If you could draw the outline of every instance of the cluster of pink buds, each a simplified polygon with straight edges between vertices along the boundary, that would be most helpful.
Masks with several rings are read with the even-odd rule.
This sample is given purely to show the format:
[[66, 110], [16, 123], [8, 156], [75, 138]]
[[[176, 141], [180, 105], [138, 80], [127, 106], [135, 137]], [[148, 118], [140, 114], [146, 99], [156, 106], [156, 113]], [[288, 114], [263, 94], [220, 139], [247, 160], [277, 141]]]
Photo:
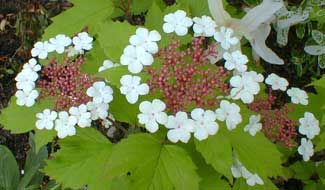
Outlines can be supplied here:
[[286, 104], [280, 108], [274, 108], [276, 97], [272, 95], [272, 90], [270, 89], [267, 99], [257, 98], [253, 103], [248, 106], [253, 111], [259, 113], [262, 117], [261, 121], [263, 125], [263, 129], [262, 130], [267, 137], [271, 140], [275, 142], [279, 142], [288, 147], [291, 148], [297, 145], [296, 139], [297, 137], [296, 122], [288, 118], [288, 113], [293, 112]]
[[160, 50], [156, 55], [161, 64], [161, 68], [153, 67], [146, 68], [147, 73], [153, 77], [147, 81], [153, 93], [162, 93], [168, 110], [174, 113], [183, 110], [187, 110], [196, 107], [211, 109], [215, 109], [219, 103], [216, 97], [226, 95], [229, 93], [229, 86], [225, 81], [229, 74], [223, 67], [219, 67], [210, 63], [208, 59], [209, 56], [216, 56], [217, 53], [214, 48], [215, 44], [207, 45], [206, 46], [204, 38], [193, 38], [191, 48], [185, 48], [185, 50], [180, 50], [182, 49], [180, 41], [173, 41], [165, 48]]
[[73, 106], [79, 106], [80, 104], [84, 104], [90, 101], [90, 97], [87, 96], [86, 91], [94, 82], [88, 74], [81, 73], [81, 65], [85, 62], [84, 58], [81, 56], [74, 59], [69, 58], [65, 58], [63, 64], [58, 63], [56, 59], [52, 59], [49, 64], [49, 65], [42, 69], [40, 76], [40, 80], [38, 81], [37, 85], [41, 92], [41, 98], [50, 97], [55, 97], [56, 101], [53, 108], [55, 110], [66, 110]]

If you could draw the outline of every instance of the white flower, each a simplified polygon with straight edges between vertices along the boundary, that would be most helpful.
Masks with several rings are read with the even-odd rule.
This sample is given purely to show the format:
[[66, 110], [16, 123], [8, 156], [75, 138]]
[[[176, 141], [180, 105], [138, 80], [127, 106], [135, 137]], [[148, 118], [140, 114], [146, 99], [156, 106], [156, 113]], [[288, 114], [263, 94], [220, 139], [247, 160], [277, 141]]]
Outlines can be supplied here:
[[216, 121], [216, 113], [210, 110], [206, 110], [206, 111], [200, 108], [196, 108], [192, 110], [191, 115], [191, 116], [195, 123], [194, 132], [194, 137], [201, 141], [201, 140], [208, 138], [208, 135], [215, 135], [217, 132], [219, 128], [219, 126], [217, 122]]
[[54, 125], [54, 121], [55, 121], [57, 117], [57, 112], [55, 111], [51, 111], [50, 109], [46, 109], [42, 112], [44, 113], [37, 113], [36, 115], [37, 119], [36, 124], [36, 128], [42, 130], [42, 129], [46, 129], [50, 130], [53, 129]]
[[301, 144], [298, 148], [298, 153], [303, 156], [303, 160], [307, 162], [314, 153], [313, 145], [311, 141], [312, 140], [307, 140], [306, 138], [302, 138], [301, 140]]
[[53, 52], [55, 48], [52, 44], [48, 43], [48, 41], [44, 41], [46, 42], [37, 42], [34, 44], [34, 48], [31, 51], [32, 56], [34, 57], [38, 57], [40, 59], [46, 59], [48, 55], [49, 52]]
[[231, 90], [230, 94], [231, 98], [236, 99], [234, 100], [241, 99], [243, 103], [249, 104], [249, 103], [253, 102], [254, 98], [254, 95], [258, 94], [259, 90], [260, 92], [260, 87], [258, 82], [262, 82], [264, 79], [263, 75], [257, 73], [253, 71], [249, 71], [251, 72], [245, 72], [240, 75], [234, 76], [230, 79], [230, 83], [233, 88]]
[[88, 50], [92, 49], [92, 46], [93, 38], [89, 36], [87, 32], [82, 32], [78, 34], [78, 36], [73, 37], [72, 41], [74, 45], [74, 48], [77, 50]]
[[158, 99], [154, 99], [152, 102], [152, 103], [148, 101], [144, 101], [139, 105], [139, 109], [141, 112], [142, 113], [138, 114], [139, 123], [144, 124], [146, 129], [150, 132], [153, 133], [157, 131], [159, 126], [158, 124], [165, 124], [167, 121], [167, 115], [164, 111], [166, 107], [165, 103]]
[[75, 47], [71, 46], [70, 47], [69, 46], [67, 50], [66, 50], [68, 58], [69, 57], [73, 57], [73, 56], [81, 54], [81, 55], [84, 54], [84, 50], [80, 49], [82, 50], [76, 50]]
[[129, 42], [130, 40], [130, 44], [135, 46], [137, 47], [139, 46], [143, 48], [148, 52], [152, 54], [154, 54], [158, 52], [158, 46], [156, 42], [157, 42], [161, 40], [161, 36], [158, 31], [154, 30], [149, 32], [148, 29], [144, 28], [138, 28], [136, 31], [136, 35], [131, 36]]
[[213, 36], [215, 34], [217, 25], [216, 25], [215, 21], [212, 20], [211, 17], [207, 16], [202, 16], [201, 18], [197, 17], [194, 17], [193, 19], [194, 23], [193, 28], [195, 38], [196, 37], [200, 36], [209, 37]]
[[113, 95], [112, 97], [113, 92], [112, 88], [110, 86], [106, 86], [105, 82], [101, 81], [97, 81], [99, 82], [95, 82], [92, 87], [88, 88], [86, 93], [89, 97], [93, 97], [93, 102], [96, 103], [110, 103], [113, 99]]
[[251, 186], [255, 186], [256, 184], [263, 185], [264, 185], [264, 183], [262, 179], [261, 179], [256, 173], [251, 175], [246, 179], [246, 183]]
[[225, 64], [225, 68], [229, 70], [231, 70], [235, 69], [240, 72], [245, 72], [247, 69], [247, 65], [245, 64], [249, 61], [248, 60], [247, 56], [242, 54], [241, 51], [238, 50], [231, 53], [226, 52], [223, 54], [223, 58], [226, 60]]
[[81, 128], [90, 127], [91, 125], [91, 113], [87, 111], [87, 106], [85, 104], [81, 104], [79, 107], [72, 107], [69, 109], [69, 113], [77, 119], [77, 123]]
[[264, 183], [262, 179], [257, 175], [259, 174], [253, 174], [249, 171], [246, 168], [239, 160], [235, 158], [234, 163], [231, 167], [231, 169], [232, 175], [236, 178], [244, 177], [242, 178], [246, 179], [246, 183], [251, 186], [255, 186], [256, 184], [263, 185]]
[[319, 122], [312, 113], [308, 112], [305, 112], [304, 115], [304, 117], [299, 119], [300, 126], [299, 127], [299, 133], [300, 133], [307, 136], [308, 139], [312, 139], [317, 135], [319, 135], [320, 131]]
[[226, 125], [229, 131], [235, 129], [238, 124], [242, 122], [242, 118], [240, 114], [240, 108], [237, 104], [233, 103], [230, 103], [230, 102], [226, 100], [222, 100], [220, 104], [220, 109], [219, 107], [216, 111], [216, 116], [218, 120], [222, 121], [226, 121]]
[[178, 10], [174, 13], [171, 13], [164, 16], [164, 18], [163, 31], [168, 34], [174, 32], [179, 36], [184, 36], [188, 33], [188, 29], [193, 23], [191, 19], [187, 17], [186, 16], [186, 12], [182, 10]]
[[35, 72], [37, 72], [41, 70], [41, 66], [38, 64], [37, 63], [36, 59], [32, 58], [27, 62], [29, 63], [25, 63], [23, 67], [24, 71], [26, 69], [30, 69]]
[[288, 85], [289, 85], [288, 81], [284, 78], [280, 77], [277, 75], [273, 73], [269, 75], [268, 76], [265, 81], [266, 84], [271, 85], [271, 86], [273, 90], [277, 90], [286, 91]]
[[292, 103], [297, 104], [308, 105], [308, 96], [306, 92], [305, 91], [298, 88], [293, 87], [288, 90], [287, 89], [287, 94], [291, 97], [291, 101]]
[[119, 64], [114, 64], [112, 61], [108, 60], [104, 60], [103, 64], [98, 70], [98, 72], [101, 72], [108, 69], [119, 66]]
[[128, 45], [124, 50], [124, 51], [121, 57], [120, 56], [120, 61], [122, 65], [126, 65], [128, 66], [128, 70], [132, 73], [139, 73], [142, 71], [143, 67], [143, 66], [147, 66], [151, 65], [154, 61], [154, 60], [153, 56], [149, 53], [142, 47], [136, 47], [132, 45]]
[[17, 98], [16, 103], [18, 104], [16, 105], [30, 107], [34, 105], [35, 103], [35, 101], [39, 95], [38, 91], [34, 90], [28, 91], [18, 90], [15, 94], [15, 95]]
[[92, 120], [96, 120], [100, 118], [101, 119], [107, 119], [105, 118], [109, 115], [108, 114], [109, 105], [104, 103], [100, 103], [88, 102], [87, 105], [87, 107], [91, 114], [91, 118]]
[[59, 138], [64, 138], [68, 136], [72, 136], [76, 134], [76, 130], [74, 126], [75, 126], [77, 122], [77, 118], [73, 116], [69, 116], [69, 114], [65, 111], [61, 111], [63, 112], [59, 112], [58, 117], [59, 118], [55, 120], [55, 129], [58, 133], [57, 134]]
[[251, 134], [249, 135], [255, 136], [257, 132], [261, 130], [262, 128], [262, 124], [260, 122], [260, 115], [251, 115], [249, 119], [249, 124], [244, 127], [244, 131], [247, 132], [247, 131]]
[[121, 77], [120, 81], [122, 85], [120, 88], [120, 92], [125, 95], [126, 95], [126, 98], [129, 103], [133, 104], [137, 102], [139, 95], [145, 95], [149, 93], [149, 86], [145, 83], [140, 84], [141, 78], [137, 76], [125, 75]]
[[71, 38], [66, 36], [62, 34], [60, 34], [55, 37], [56, 38], [51, 38], [49, 39], [50, 43], [54, 45], [55, 49], [55, 51], [59, 54], [60, 54], [64, 53], [65, 47], [69, 46], [70, 45], [72, 41]]
[[16, 76], [15, 80], [17, 81], [16, 85], [17, 89], [26, 91], [27, 92], [33, 90], [35, 87], [35, 81], [37, 80], [38, 76], [38, 74], [36, 72], [29, 68], [25, 68]]
[[194, 125], [195, 125], [193, 120], [189, 119], [188, 118], [187, 114], [184, 112], [178, 112], [177, 111], [176, 116], [168, 116], [167, 122], [165, 126], [166, 126], [166, 128], [170, 129], [167, 134], [167, 138], [172, 142], [175, 143], [179, 141], [186, 143], [188, 142], [191, 136], [191, 132], [194, 132]]
[[220, 32], [216, 32], [214, 35], [214, 37], [216, 41], [221, 43], [221, 47], [226, 50], [228, 50], [231, 46], [236, 45], [239, 41], [239, 39], [235, 37], [232, 37], [233, 33], [234, 33], [232, 29], [231, 28], [221, 27], [220, 30]]

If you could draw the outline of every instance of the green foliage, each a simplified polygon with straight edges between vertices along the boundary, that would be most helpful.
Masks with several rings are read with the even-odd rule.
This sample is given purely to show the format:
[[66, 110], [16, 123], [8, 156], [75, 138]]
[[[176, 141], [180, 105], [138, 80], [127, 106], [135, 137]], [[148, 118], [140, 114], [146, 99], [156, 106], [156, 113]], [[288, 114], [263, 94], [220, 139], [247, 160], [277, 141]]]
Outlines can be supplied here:
[[[26, 160], [24, 170], [24, 175], [20, 178], [20, 172], [14, 156], [12, 154], [7, 148], [1, 145], [0, 146], [0, 189], [9, 190], [33, 190], [40, 189], [40, 187], [43, 183], [44, 174], [38, 171], [43, 168], [45, 164], [45, 160], [48, 156], [47, 148], [44, 146], [37, 152], [34, 141], [34, 137], [32, 133], [30, 133], [29, 141], [30, 147], [28, 151], [26, 156]], [[47, 186], [44, 190], [49, 190], [56, 185], [54, 181], [50, 181]]]
[[197, 151], [200, 152], [205, 159], [208, 164], [211, 164], [216, 171], [224, 175], [229, 179], [232, 179], [232, 175], [230, 169], [233, 163], [232, 147], [230, 141], [229, 137], [228, 132], [225, 128], [226, 127], [222, 127], [216, 135], [211, 136], [207, 139], [203, 141], [195, 141]]
[[133, 190], [153, 189], [176, 190], [198, 190], [199, 178], [195, 171], [196, 167], [191, 160], [188, 154], [180, 147], [173, 145], [165, 145], [163, 139], [147, 134], [137, 134], [135, 135], [131, 135], [114, 147], [110, 158], [107, 165], [108, 176], [112, 178], [121, 176], [125, 176], [129, 171], [128, 179], [129, 177], [130, 185]]
[[47, 161], [47, 165], [43, 171], [59, 182], [65, 187], [80, 188], [87, 184], [89, 190], [107, 190], [109, 183], [104, 176], [105, 171], [103, 169], [111, 154], [112, 144], [99, 132], [92, 128], [86, 128], [84, 129], [80, 129], [75, 136], [61, 140], [60, 145], [61, 149], [53, 155], [53, 159]]
[[105, 22], [100, 25], [98, 29], [98, 40], [101, 46], [102, 47], [107, 58], [115, 62], [119, 62], [120, 58], [120, 57], [123, 53], [124, 48], [129, 44], [129, 40], [130, 36], [134, 34], [136, 29], [136, 27], [132, 26], [129, 24], [125, 22], [121, 23], [122, 22]]
[[208, 5], [208, 1], [204, 1], [190, 0], [176, 0], [183, 5], [187, 5], [190, 9], [191, 15], [193, 17], [202, 17], [200, 16], [204, 15], [210, 16], [210, 13]]
[[276, 146], [265, 137], [262, 133], [258, 133], [257, 135], [253, 137], [239, 128], [229, 133], [232, 145], [236, 154], [245, 167], [250, 171], [258, 173], [263, 178], [280, 175], [282, 174], [281, 157], [281, 153], [277, 150]]
[[36, 104], [30, 108], [26, 107], [18, 106], [16, 103], [16, 98], [17, 97], [13, 96], [10, 101], [10, 103], [8, 107], [2, 111], [2, 113], [0, 116], [0, 122], [5, 128], [6, 129], [11, 131], [11, 133], [24, 133], [29, 131], [35, 129], [36, 118], [36, 114], [40, 112], [43, 112], [44, 109], [49, 108], [53, 105], [54, 100], [46, 99], [38, 100]]
[[94, 0], [90, 2], [86, 0], [72, 0], [74, 7], [57, 16], [52, 19], [53, 23], [46, 29], [42, 39], [46, 40], [59, 34], [63, 31], [65, 35], [69, 35], [71, 36], [82, 30], [83, 28], [88, 27], [91, 34], [95, 30], [98, 24], [107, 19], [112, 12], [113, 12], [113, 8], [111, 0]]

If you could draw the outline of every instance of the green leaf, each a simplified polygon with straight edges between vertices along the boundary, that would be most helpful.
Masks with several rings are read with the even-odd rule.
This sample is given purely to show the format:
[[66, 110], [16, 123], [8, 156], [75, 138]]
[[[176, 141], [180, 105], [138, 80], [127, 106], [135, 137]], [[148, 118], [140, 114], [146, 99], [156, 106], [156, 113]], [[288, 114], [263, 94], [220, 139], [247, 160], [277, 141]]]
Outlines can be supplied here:
[[238, 128], [230, 132], [231, 143], [233, 147], [235, 152], [239, 159], [248, 170], [259, 175], [264, 179], [267, 177], [276, 176], [282, 174], [281, 157], [281, 153], [277, 149], [275, 145], [271, 142], [261, 133], [257, 133], [254, 137], [245, 132], [244, 132], [242, 128]]
[[323, 162], [319, 164], [316, 169], [319, 176], [322, 182], [325, 184], [325, 163]]
[[163, 19], [164, 16], [162, 11], [159, 6], [158, 6], [156, 2], [153, 2], [152, 5], [148, 11], [146, 18], [145, 25], [145, 27], [151, 30], [156, 30], [160, 32], [158, 33], [162, 33], [162, 27], [164, 22]]
[[10, 103], [8, 107], [2, 111], [2, 113], [0, 116], [0, 123], [3, 124], [4, 128], [11, 131], [11, 133], [23, 133], [27, 132], [36, 128], [35, 125], [36, 119], [36, 114], [40, 112], [43, 112], [44, 109], [52, 107], [54, 100], [47, 99], [37, 100], [36, 104], [33, 106], [29, 108], [24, 106], [18, 106], [16, 103], [16, 98], [17, 97], [13, 96], [10, 101]]
[[109, 17], [109, 15], [113, 12], [113, 8], [111, 0], [94, 0], [90, 2], [87, 0], [71, 0], [74, 6], [68, 10], [57, 16], [52, 19], [53, 23], [46, 29], [44, 34], [42, 38], [46, 40], [52, 37], [54, 37], [58, 34], [62, 34], [62, 33], [66, 35], [71, 36], [81, 31], [84, 27], [88, 27], [88, 28], [92, 34], [95, 31], [98, 24]]
[[110, 178], [118, 177], [125, 175], [129, 172], [128, 178], [130, 179], [130, 184], [133, 190], [148, 190], [146, 189], [154, 190], [158, 189], [169, 190], [199, 190], [199, 177], [195, 171], [196, 167], [184, 149], [174, 145], [163, 145], [163, 139], [156, 138], [152, 135], [148, 134], [137, 134], [135, 135], [130, 135], [127, 139], [123, 140], [113, 148], [113, 152], [107, 165], [107, 171]]
[[0, 188], [2, 188], [6, 190], [15, 190], [17, 187], [19, 180], [20, 175], [19, 174], [19, 169], [14, 156], [13, 156], [11, 152], [7, 147], [0, 145]]
[[131, 12], [136, 15], [146, 12], [151, 5], [153, 1], [154, 0], [132, 0], [131, 6], [130, 9], [131, 7]]
[[263, 179], [264, 183], [264, 185], [255, 185], [254, 187], [250, 186], [247, 184], [245, 179], [243, 178], [238, 178], [240, 179], [236, 179], [236, 181], [232, 190], [278, 190], [278, 188], [273, 184], [271, 180], [267, 179]]
[[36, 129], [34, 130], [35, 132], [35, 143], [36, 151], [37, 151], [43, 146], [50, 142], [56, 137], [57, 133], [55, 130], [40, 130]]
[[229, 179], [232, 179], [232, 175], [230, 169], [233, 163], [232, 154], [232, 147], [227, 134], [229, 131], [224, 127], [220, 129], [216, 135], [210, 136], [206, 140], [200, 141], [195, 141], [197, 151], [200, 152], [205, 159], [208, 164], [211, 164], [216, 171], [224, 175]]
[[139, 112], [139, 102], [141, 102], [139, 99], [137, 104], [130, 104], [126, 99], [125, 95], [122, 95], [118, 89], [114, 87], [112, 87], [114, 91], [114, 102], [113, 100], [110, 104], [109, 112], [113, 115], [116, 120], [121, 122], [125, 122], [132, 125], [132, 126], [136, 125], [138, 118], [137, 120], [137, 116]]
[[231, 190], [231, 189], [230, 185], [226, 181], [221, 178], [222, 176], [213, 169], [214, 168], [208, 167], [202, 167], [201, 165], [198, 171], [198, 172], [202, 180], [200, 182], [200, 190]]
[[131, 35], [135, 34], [136, 27], [131, 25], [126, 22], [123, 23], [119, 22], [105, 22], [100, 25], [98, 29], [98, 40], [102, 48], [104, 49], [104, 53], [106, 54], [107, 58], [115, 62], [119, 63], [120, 59], [120, 57], [123, 53], [124, 48], [129, 44], [129, 39]]
[[200, 16], [204, 15], [210, 16], [210, 10], [209, 12], [208, 2], [207, 0], [203, 1], [193, 0], [177, 0], [177, 2], [182, 3], [180, 4], [186, 5], [190, 8], [191, 16], [193, 17], [197, 16], [198, 17], [202, 17]]
[[319, 55], [318, 58], [318, 64], [321, 69], [325, 69], [325, 54], [321, 54], [323, 55]]
[[78, 129], [76, 136], [69, 137], [60, 141], [59, 142], [61, 149], [53, 155], [53, 159], [47, 161], [47, 165], [44, 170], [46, 174], [47, 174], [63, 185], [64, 187], [79, 188], [87, 184], [89, 190], [106, 190], [109, 185], [108, 180], [103, 178], [103, 174], [105, 173], [104, 167], [111, 154], [112, 144], [98, 131], [92, 128], [87, 128], [83, 129]]
[[106, 60], [106, 56], [103, 49], [97, 39], [93, 44], [93, 49], [89, 52], [86, 55], [86, 61], [81, 67], [81, 69], [83, 73], [92, 74], [97, 74], [98, 72], [99, 67], [103, 65], [104, 60]]
[[323, 33], [317, 30], [312, 30], [312, 37], [316, 43], [317, 42], [320, 46], [322, 44], [324, 35]]
[[295, 162], [292, 166], [291, 164], [290, 169], [292, 169], [294, 173], [294, 178], [303, 180], [307, 180], [314, 174], [316, 170], [315, 163], [311, 162], [307, 162], [297, 161], [299, 162]]

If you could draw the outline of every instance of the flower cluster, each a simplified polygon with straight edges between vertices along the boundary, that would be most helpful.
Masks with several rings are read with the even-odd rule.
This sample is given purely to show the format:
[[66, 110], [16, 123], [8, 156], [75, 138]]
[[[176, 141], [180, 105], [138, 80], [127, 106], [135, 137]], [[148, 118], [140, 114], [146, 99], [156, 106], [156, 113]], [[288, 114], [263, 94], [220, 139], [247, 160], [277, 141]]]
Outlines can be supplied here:
[[244, 177], [242, 178], [246, 179], [246, 183], [250, 186], [255, 186], [256, 184], [263, 185], [264, 185], [264, 183], [263, 181], [257, 173], [254, 173], [254, 174], [247, 170], [247, 168], [235, 157], [233, 164], [231, 168], [232, 175], [236, 178]]
[[284, 106], [281, 108], [274, 108], [276, 101], [276, 97], [272, 95], [272, 89], [270, 89], [268, 95], [267, 99], [259, 98], [255, 99], [252, 103], [248, 105], [249, 109], [261, 115], [262, 130], [265, 135], [272, 141], [279, 142], [286, 146], [290, 148], [296, 145], [296, 140], [297, 134], [296, 127], [296, 123], [288, 117], [288, 113], [293, 112], [288, 106]]
[[54, 97], [56, 100], [53, 109], [56, 110], [68, 110], [69, 107], [87, 103], [90, 99], [85, 93], [86, 91], [94, 82], [88, 74], [81, 73], [81, 67], [86, 60], [81, 56], [74, 59], [68, 58], [65, 59], [63, 64], [58, 63], [55, 59], [51, 60], [48, 65], [43, 68], [40, 73], [40, 80], [38, 80], [37, 85], [40, 90], [42, 98], [50, 97]]
[[39, 77], [38, 73], [37, 72], [41, 70], [41, 66], [37, 63], [36, 59], [33, 58], [28, 61], [29, 62], [24, 64], [23, 69], [15, 78], [16, 82], [17, 91], [15, 95], [17, 99], [16, 100], [17, 105], [22, 106], [30, 107], [34, 105], [36, 100], [39, 96], [39, 92], [35, 89], [36, 85], [36, 81]]
[[225, 81], [229, 74], [229, 73], [225, 71], [223, 67], [218, 67], [209, 63], [208, 56], [217, 54], [213, 48], [213, 44], [206, 49], [203, 48], [204, 38], [193, 38], [191, 48], [184, 50], [180, 50], [180, 41], [175, 41], [168, 45], [167, 47], [160, 50], [156, 57], [161, 60], [161, 67], [158, 68], [154, 67], [149, 67], [146, 71], [151, 77], [147, 82], [152, 92], [161, 93], [166, 103], [168, 110], [174, 113], [187, 110], [189, 106], [195, 105], [193, 106], [200, 108], [205, 108], [214, 109], [219, 104], [215, 97], [222, 95], [224, 96], [228, 94], [229, 90], [228, 84]]

